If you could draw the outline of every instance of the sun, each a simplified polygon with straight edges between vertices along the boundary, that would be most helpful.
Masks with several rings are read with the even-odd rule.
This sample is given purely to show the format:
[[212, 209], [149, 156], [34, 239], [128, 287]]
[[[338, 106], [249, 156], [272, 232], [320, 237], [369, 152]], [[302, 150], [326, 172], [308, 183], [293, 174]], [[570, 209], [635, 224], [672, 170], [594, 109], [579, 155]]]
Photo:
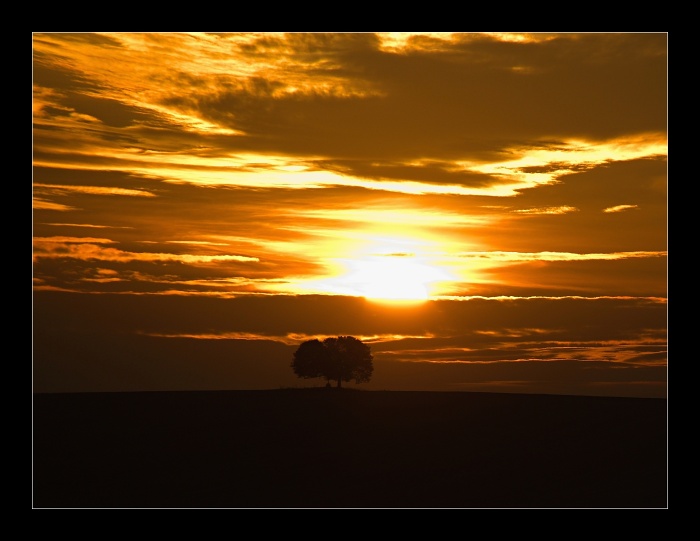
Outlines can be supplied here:
[[318, 278], [304, 281], [301, 290], [307, 292], [361, 297], [373, 301], [404, 305], [427, 301], [444, 290], [445, 284], [452, 282], [455, 278], [446, 263], [444, 246], [434, 240], [422, 234], [381, 234], [361, 232], [353, 235], [345, 234], [351, 238], [333, 245], [333, 256], [325, 258], [327, 274]]
[[429, 285], [440, 277], [437, 270], [406, 255], [386, 255], [384, 256], [370, 256], [350, 262], [351, 270], [345, 278], [346, 283], [358, 294], [370, 300], [389, 301], [423, 301], [429, 299]]

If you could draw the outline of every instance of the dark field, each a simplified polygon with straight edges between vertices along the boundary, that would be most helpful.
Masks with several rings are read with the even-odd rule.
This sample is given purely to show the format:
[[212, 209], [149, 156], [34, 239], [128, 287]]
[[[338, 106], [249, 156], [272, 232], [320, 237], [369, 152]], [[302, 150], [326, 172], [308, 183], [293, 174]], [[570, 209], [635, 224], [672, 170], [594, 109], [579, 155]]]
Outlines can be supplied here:
[[260, 391], [40, 394], [33, 396], [33, 508], [572, 508], [667, 508], [667, 399], [652, 399], [510, 394], [291, 389]]

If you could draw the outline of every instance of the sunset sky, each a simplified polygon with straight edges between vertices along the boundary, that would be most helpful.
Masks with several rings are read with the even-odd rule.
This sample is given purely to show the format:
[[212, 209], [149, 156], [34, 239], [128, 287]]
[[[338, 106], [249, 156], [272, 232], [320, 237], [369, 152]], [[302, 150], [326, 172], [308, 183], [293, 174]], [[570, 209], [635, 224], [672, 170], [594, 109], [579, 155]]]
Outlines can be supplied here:
[[148, 33], [33, 33], [33, 170], [32, 207], [33, 387], [36, 392], [279, 388], [324, 384], [321, 380], [298, 380], [290, 368], [293, 351], [306, 339], [351, 334], [368, 343], [374, 356], [374, 377], [357, 389], [510, 392], [667, 397], [667, 82], [667, 33], [502, 34], [498, 33], [242, 33], [220, 34]]

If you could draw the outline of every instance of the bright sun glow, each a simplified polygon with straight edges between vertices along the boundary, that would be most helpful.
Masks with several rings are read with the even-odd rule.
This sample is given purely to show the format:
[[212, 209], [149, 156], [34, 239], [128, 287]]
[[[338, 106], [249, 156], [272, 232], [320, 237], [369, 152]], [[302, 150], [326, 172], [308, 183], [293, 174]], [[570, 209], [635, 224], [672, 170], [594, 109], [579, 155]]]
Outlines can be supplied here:
[[345, 278], [346, 282], [357, 292], [368, 299], [402, 301], [413, 301], [426, 300], [429, 296], [428, 285], [439, 277], [436, 270], [413, 260], [408, 256], [377, 256], [348, 262], [351, 271]]
[[300, 283], [300, 291], [343, 295], [358, 296], [371, 300], [405, 304], [424, 301], [440, 293], [441, 286], [456, 279], [446, 265], [444, 240], [437, 241], [420, 232], [394, 233], [365, 231], [352, 234], [347, 232], [344, 246], [336, 242], [329, 243], [329, 253], [325, 260], [329, 272], [325, 277]]

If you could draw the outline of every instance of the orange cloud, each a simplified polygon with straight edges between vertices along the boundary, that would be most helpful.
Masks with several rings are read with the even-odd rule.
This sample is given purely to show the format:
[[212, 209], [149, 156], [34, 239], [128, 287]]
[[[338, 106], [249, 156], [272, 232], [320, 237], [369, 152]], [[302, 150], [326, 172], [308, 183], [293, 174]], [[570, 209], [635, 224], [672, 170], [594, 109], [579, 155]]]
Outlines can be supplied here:
[[646, 258], [667, 257], [667, 251], [640, 251], [624, 252], [602, 253], [586, 253], [554, 252], [537, 252], [533, 253], [515, 252], [489, 251], [491, 252], [462, 252], [456, 255], [463, 258], [485, 261], [519, 262], [530, 261], [582, 261], [605, 260], [617, 260], [635, 258]]
[[32, 207], [33, 209], [42, 210], [67, 211], [76, 210], [76, 208], [68, 205], [53, 202], [37, 197], [33, 197]]
[[525, 209], [521, 209], [513, 210], [513, 212], [523, 214], [548, 215], [558, 215], [565, 214], [573, 212], [577, 212], [579, 209], [575, 207], [569, 206], [558, 206], [556, 207], [544, 207]]
[[128, 189], [115, 187], [93, 186], [71, 185], [61, 185], [38, 183], [34, 183], [33, 186], [35, 191], [58, 194], [69, 193], [81, 193], [95, 195], [117, 195], [126, 196], [149, 197], [156, 197], [156, 195], [145, 190]]
[[240, 262], [259, 262], [258, 257], [225, 254], [211, 255], [178, 254], [143, 252], [130, 252], [112, 248], [107, 248], [98, 245], [115, 242], [108, 239], [75, 238], [67, 237], [52, 237], [34, 239], [34, 260], [42, 258], [72, 258], [82, 260], [95, 260], [120, 262], [141, 261], [147, 262], [168, 261], [174, 261], [191, 264], [233, 261]]
[[606, 213], [611, 213], [620, 212], [632, 209], [638, 208], [638, 205], [632, 205], [626, 204], [624, 205], [619, 205], [611, 207], [606, 208], [602, 211]]

